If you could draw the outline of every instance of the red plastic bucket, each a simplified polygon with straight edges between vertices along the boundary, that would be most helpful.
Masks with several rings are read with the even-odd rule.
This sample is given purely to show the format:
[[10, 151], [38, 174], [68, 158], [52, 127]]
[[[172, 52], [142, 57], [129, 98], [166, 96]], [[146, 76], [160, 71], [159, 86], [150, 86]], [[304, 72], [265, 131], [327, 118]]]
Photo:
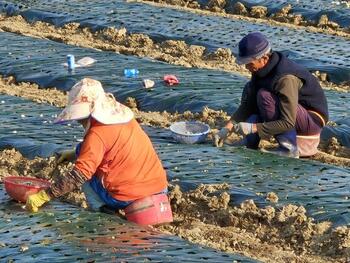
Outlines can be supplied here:
[[135, 201], [124, 209], [127, 220], [134, 222], [140, 225], [152, 225], [164, 223], [171, 222], [173, 221], [173, 217], [171, 208], [169, 200], [166, 194], [157, 194], [140, 199]]
[[3, 179], [5, 189], [8, 195], [12, 198], [20, 202], [21, 202], [25, 203], [29, 195], [34, 194], [40, 191], [40, 190], [49, 188], [51, 184], [49, 181], [42, 179], [34, 178], [30, 177], [12, 176], [8, 176]]

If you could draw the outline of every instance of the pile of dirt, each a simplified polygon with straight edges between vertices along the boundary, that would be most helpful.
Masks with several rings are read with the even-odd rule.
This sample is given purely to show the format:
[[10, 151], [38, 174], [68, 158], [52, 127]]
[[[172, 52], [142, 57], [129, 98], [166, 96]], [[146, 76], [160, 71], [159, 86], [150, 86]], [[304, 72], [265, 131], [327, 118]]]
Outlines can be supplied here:
[[322, 141], [319, 146], [320, 151], [314, 156], [313, 155], [313, 159], [321, 162], [325, 162], [330, 164], [350, 167], [350, 149], [341, 145], [335, 137], [331, 137], [328, 141]]
[[26, 98], [33, 101], [37, 103], [43, 103], [52, 105], [58, 107], [64, 107], [67, 102], [67, 97], [64, 92], [60, 91], [53, 87], [48, 89], [40, 89], [38, 85], [33, 83], [23, 82], [17, 85], [15, 78], [11, 76], [7, 78], [0, 77], [0, 94], [4, 94], [8, 95], [21, 97]]
[[[208, 246], [224, 251], [237, 253], [271, 263], [272, 258], [275, 262], [345, 262], [350, 255], [350, 228], [345, 226], [333, 228], [330, 222], [315, 223], [313, 219], [306, 216], [306, 211], [304, 207], [290, 204], [282, 207], [267, 206], [259, 209], [252, 200], [245, 201], [238, 207], [229, 206], [230, 197], [228, 193], [229, 187], [226, 183], [218, 185], [202, 185], [193, 191], [182, 192], [178, 185], [172, 186], [170, 193], [170, 198], [174, 214], [174, 220], [172, 224], [159, 227], [162, 231], [175, 234], [192, 242]], [[267, 201], [272, 198], [275, 203], [277, 197], [273, 192], [267, 196]]]
[[337, 23], [329, 19], [327, 15], [324, 14], [320, 16], [319, 20], [315, 22], [307, 19], [300, 14], [292, 12], [292, 4], [287, 3], [274, 13], [268, 13], [267, 7], [258, 5], [249, 7], [240, 2], [233, 4], [225, 0], [209, 0], [207, 4], [201, 6], [197, 1], [189, 0], [141, 0], [138, 2], [153, 2], [159, 4], [163, 4], [201, 10], [205, 10], [216, 13], [223, 14], [239, 15], [240, 16], [250, 18], [256, 18], [266, 20], [267, 23], [273, 21], [279, 22], [284, 24], [288, 24], [305, 27], [313, 27], [321, 30], [326, 33], [333, 34], [337, 32], [349, 35], [350, 31], [350, 27], [343, 28]]

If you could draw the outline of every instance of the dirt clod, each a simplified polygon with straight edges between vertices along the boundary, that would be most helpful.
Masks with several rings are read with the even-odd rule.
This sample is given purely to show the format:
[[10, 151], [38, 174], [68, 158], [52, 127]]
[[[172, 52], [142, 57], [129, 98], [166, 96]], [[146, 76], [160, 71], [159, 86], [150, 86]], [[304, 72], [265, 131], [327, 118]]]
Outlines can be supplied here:
[[279, 199], [276, 193], [273, 192], [269, 192], [266, 197], [266, 200], [271, 202], [273, 203], [277, 203]]
[[234, 5], [233, 9], [233, 13], [236, 14], [245, 16], [248, 15], [248, 11], [244, 5], [240, 2], [236, 2]]
[[250, 11], [250, 15], [253, 17], [258, 18], [263, 18], [267, 16], [267, 7], [261, 6], [253, 6]]

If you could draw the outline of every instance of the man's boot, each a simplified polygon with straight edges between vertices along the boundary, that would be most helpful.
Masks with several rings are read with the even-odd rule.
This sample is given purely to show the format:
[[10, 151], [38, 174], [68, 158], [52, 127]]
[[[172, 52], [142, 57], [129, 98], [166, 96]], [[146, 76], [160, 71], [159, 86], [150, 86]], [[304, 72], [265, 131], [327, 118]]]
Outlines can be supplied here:
[[269, 150], [263, 150], [263, 152], [265, 152], [275, 154], [281, 156], [295, 158], [299, 158], [299, 151], [297, 146], [296, 137], [296, 130], [292, 130], [275, 136], [275, 137], [278, 142], [280, 146], [275, 149]]

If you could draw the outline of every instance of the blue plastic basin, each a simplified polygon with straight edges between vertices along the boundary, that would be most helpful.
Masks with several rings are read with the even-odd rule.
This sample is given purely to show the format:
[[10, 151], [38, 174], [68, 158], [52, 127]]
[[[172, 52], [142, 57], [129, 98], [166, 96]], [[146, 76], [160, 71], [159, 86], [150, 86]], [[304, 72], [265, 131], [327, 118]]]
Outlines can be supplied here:
[[186, 122], [176, 122], [171, 125], [170, 128], [173, 138], [177, 141], [181, 143], [191, 144], [203, 142], [206, 138], [210, 130], [210, 129], [209, 125], [199, 122], [190, 121]]

